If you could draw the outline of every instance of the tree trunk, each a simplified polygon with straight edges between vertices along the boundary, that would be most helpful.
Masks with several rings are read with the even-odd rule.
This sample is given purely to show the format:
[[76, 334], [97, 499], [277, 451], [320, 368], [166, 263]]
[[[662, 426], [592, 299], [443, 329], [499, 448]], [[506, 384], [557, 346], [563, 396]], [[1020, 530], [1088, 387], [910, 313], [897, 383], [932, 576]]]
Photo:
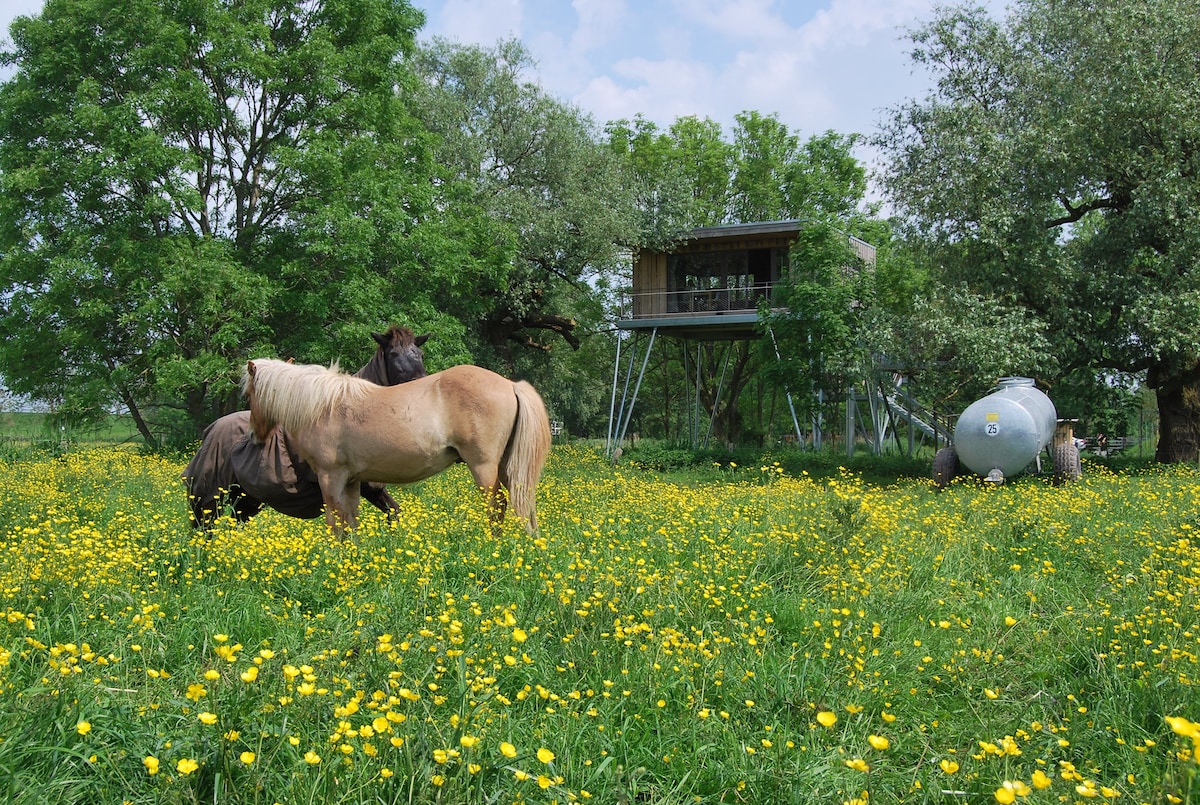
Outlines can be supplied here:
[[1155, 388], [1159, 417], [1159, 439], [1155, 456], [1156, 461], [1164, 463], [1194, 462], [1200, 459], [1200, 365], [1181, 375], [1155, 383], [1155, 373], [1151, 371], [1149, 381]]
[[[712, 418], [712, 440], [719, 445], [738, 444], [741, 437], [741, 424], [738, 408], [738, 401], [741, 393], [751, 379], [746, 373], [750, 352], [748, 342], [741, 341], [728, 343], [723, 350], [715, 343], [706, 343], [702, 350], [702, 359], [700, 401], [703, 412]], [[733, 350], [732, 360], [726, 365], [727, 350]], [[701, 433], [706, 433], [708, 425], [706, 421], [702, 426]]]
[[157, 450], [160, 446], [159, 441], [150, 428], [133, 396], [126, 388], [122, 387], [119, 392], [123, 402], [128, 410], [139, 433], [143, 438], [150, 449]]

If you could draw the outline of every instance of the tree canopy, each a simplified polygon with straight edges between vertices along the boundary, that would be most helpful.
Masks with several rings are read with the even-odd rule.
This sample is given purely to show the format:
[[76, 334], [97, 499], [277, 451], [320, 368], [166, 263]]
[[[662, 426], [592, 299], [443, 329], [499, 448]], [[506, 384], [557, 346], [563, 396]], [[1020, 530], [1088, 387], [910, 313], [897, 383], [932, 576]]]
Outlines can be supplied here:
[[1048, 336], [1048, 355], [1058, 365], [1054, 379], [1087, 371], [1101, 385], [1122, 372], [1142, 376], [1157, 393], [1160, 417], [1159, 460], [1197, 459], [1200, 437], [1200, 184], [1200, 96], [1195, 89], [1200, 72], [1200, 7], [1166, 0], [1104, 0], [1088, 3], [1018, 0], [1005, 21], [992, 20], [984, 9], [966, 6], [943, 9], [913, 33], [914, 61], [929, 68], [937, 80], [931, 96], [893, 108], [876, 141], [888, 157], [884, 184], [904, 221], [931, 245], [937, 282], [950, 288], [961, 283], [972, 292], [1029, 312]]
[[237, 405], [237, 368], [247, 355], [277, 353], [309, 360], [358, 360], [373, 348], [368, 333], [394, 320], [442, 333], [430, 346], [462, 359], [461, 327], [433, 304], [434, 291], [474, 293], [474, 275], [496, 273], [453, 228], [461, 219], [437, 214], [453, 204], [453, 183], [439, 183], [429, 135], [408, 106], [416, 80], [408, 66], [423, 16], [403, 0], [161, 3], [156, 0], [48, 0], [40, 16], [19, 18], [12, 26], [13, 48], [2, 59], [18, 71], [0, 92], [0, 371], [13, 391], [56, 402], [59, 413], [83, 419], [119, 405], [129, 409], [148, 443], [157, 443], [176, 408], [183, 438]]
[[505, 246], [501, 260], [508, 266], [502, 280], [476, 289], [476, 308], [462, 313], [476, 320], [482, 341], [495, 352], [494, 358], [511, 370], [514, 346], [550, 351], [557, 340], [574, 349], [579, 349], [578, 317], [596, 318], [590, 298], [596, 281], [614, 270], [634, 236], [632, 197], [610, 152], [599, 142], [591, 120], [580, 111], [553, 98], [527, 77], [534, 64], [522, 44], [508, 39], [489, 49], [436, 40], [420, 51], [416, 64], [423, 90], [414, 105], [418, 115], [436, 138], [435, 153], [448, 178], [459, 183], [494, 239]]
[[165, 435], [187, 440], [214, 418], [240, 406], [235, 381], [247, 355], [272, 354], [313, 361], [358, 361], [372, 346], [367, 334], [393, 320], [435, 333], [428, 346], [432, 366], [474, 361], [522, 376], [573, 380], [555, 402], [582, 417], [600, 410], [602, 390], [584, 342], [603, 329], [604, 288], [637, 237], [636, 208], [616, 159], [582, 112], [550, 97], [526, 76], [533, 63], [516, 41], [485, 48], [414, 42], [423, 16], [404, 0], [308, 0], [178, 3], [155, 0], [48, 0], [40, 16], [19, 18], [12, 27], [13, 48], [0, 56], [17, 74], [0, 89], [0, 372], [11, 391], [50, 401], [59, 417], [86, 421], [116, 407], [128, 410], [151, 445]]

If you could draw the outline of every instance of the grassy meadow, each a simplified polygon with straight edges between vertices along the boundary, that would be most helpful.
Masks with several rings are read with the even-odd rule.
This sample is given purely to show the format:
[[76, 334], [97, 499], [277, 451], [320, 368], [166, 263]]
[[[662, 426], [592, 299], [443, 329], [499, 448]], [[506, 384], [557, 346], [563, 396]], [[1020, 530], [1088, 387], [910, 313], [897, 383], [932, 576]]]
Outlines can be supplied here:
[[56, 452], [85, 445], [107, 445], [126, 444], [141, 440], [130, 415], [111, 415], [105, 420], [90, 427], [69, 429], [53, 426], [51, 417], [43, 413], [0, 411], [0, 458], [15, 458], [34, 450]]
[[185, 462], [110, 447], [0, 460], [0, 797], [18, 803], [693, 803], [1197, 803], [1200, 791], [1200, 472], [1184, 467], [1119, 474], [1088, 463], [1081, 483], [1059, 487], [1028, 477], [996, 489], [966, 480], [939, 494], [925, 478], [878, 485], [848, 471], [821, 478], [787, 472], [770, 460], [744, 467], [726, 463], [682, 479], [609, 464], [581, 447], [556, 446], [539, 494], [540, 535], [530, 537], [512, 520], [497, 539], [483, 525], [483, 505], [461, 466], [416, 488], [395, 491], [404, 513], [394, 526], [366, 507], [357, 543], [334, 543], [320, 521], [298, 521], [269, 511], [243, 527], [222, 523], [209, 538], [191, 532], [179, 475]]

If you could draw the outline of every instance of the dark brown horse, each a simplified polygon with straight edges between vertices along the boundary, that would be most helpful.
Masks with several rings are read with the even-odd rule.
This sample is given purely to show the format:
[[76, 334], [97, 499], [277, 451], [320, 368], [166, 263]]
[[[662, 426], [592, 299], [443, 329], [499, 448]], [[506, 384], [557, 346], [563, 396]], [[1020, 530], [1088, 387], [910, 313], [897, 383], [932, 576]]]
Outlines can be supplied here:
[[530, 532], [536, 530], [536, 488], [551, 445], [551, 433], [544, 402], [528, 382], [514, 382], [478, 366], [462, 365], [398, 386], [383, 388], [323, 366], [289, 364], [275, 359], [250, 360], [243, 378], [243, 389], [250, 401], [251, 427], [258, 439], [266, 438], [276, 425], [286, 428], [303, 456], [316, 471], [325, 500], [327, 523], [336, 535], [357, 526], [361, 481], [408, 484], [436, 475], [458, 461], [465, 463], [486, 499], [493, 530], [499, 528], [509, 501]]
[[[300, 454], [292, 440], [282, 428], [276, 428], [260, 442], [251, 437], [250, 411], [240, 411], [220, 418], [207, 428], [200, 447], [182, 475], [188, 490], [192, 526], [209, 529], [229, 505], [236, 520], [244, 523], [267, 506], [294, 517], [310, 519], [321, 515], [324, 499], [316, 474]], [[379, 347], [370, 360], [355, 376], [382, 386], [395, 385], [426, 376], [422, 347], [429, 335], [416, 336], [407, 328], [393, 326], [384, 334], [371, 334]], [[400, 508], [383, 483], [362, 483], [361, 495], [393, 519]]]

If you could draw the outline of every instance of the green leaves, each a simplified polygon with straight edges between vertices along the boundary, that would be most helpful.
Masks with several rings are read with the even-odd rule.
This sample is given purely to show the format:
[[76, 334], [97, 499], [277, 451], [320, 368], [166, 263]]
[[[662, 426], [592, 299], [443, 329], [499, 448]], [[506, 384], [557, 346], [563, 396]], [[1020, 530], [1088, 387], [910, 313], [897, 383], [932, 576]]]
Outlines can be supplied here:
[[501, 42], [494, 48], [464, 47], [438, 40], [420, 52], [418, 67], [423, 80], [415, 103], [427, 127], [439, 138], [435, 148], [444, 171], [440, 177], [454, 217], [463, 255], [442, 289], [446, 306], [477, 322], [478, 358], [513, 367], [515, 344], [549, 352], [556, 344], [555, 334], [577, 349], [576, 322], [594, 318], [589, 285], [618, 266], [635, 225], [631, 189], [623, 184], [613, 153], [597, 142], [590, 119], [549, 96], [525, 77], [530, 65], [528, 52], [516, 41]]
[[[763, 312], [764, 325], [778, 346], [778, 361], [764, 363], [764, 372], [781, 387], [798, 392], [821, 390], [841, 391], [857, 381], [868, 367], [874, 342], [866, 332], [869, 312], [873, 304], [873, 267], [857, 260], [844, 233], [829, 225], [812, 224], [804, 229], [792, 250], [792, 263], [789, 276], [775, 288], [771, 309]], [[817, 404], [814, 396], [801, 392], [796, 399], [801, 408]]]
[[[231, 382], [248, 352], [281, 349], [318, 361], [334, 351], [337, 323], [349, 317], [369, 329], [403, 317], [394, 300], [417, 271], [403, 239], [432, 214], [432, 159], [396, 88], [412, 85], [401, 58], [411, 51], [421, 15], [404, 2], [361, 0], [162, 3], [152, 0], [61, 0], [15, 25], [14, 78], [0, 89], [0, 307], [9, 338], [0, 347], [0, 370], [9, 386], [84, 413], [118, 405], [130, 408], [149, 443], [165, 436], [190, 440], [205, 423], [239, 404]], [[147, 415], [182, 404], [189, 422], [174, 436], [167, 419]]]

